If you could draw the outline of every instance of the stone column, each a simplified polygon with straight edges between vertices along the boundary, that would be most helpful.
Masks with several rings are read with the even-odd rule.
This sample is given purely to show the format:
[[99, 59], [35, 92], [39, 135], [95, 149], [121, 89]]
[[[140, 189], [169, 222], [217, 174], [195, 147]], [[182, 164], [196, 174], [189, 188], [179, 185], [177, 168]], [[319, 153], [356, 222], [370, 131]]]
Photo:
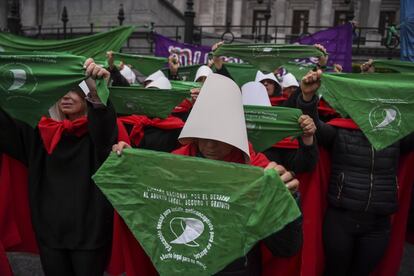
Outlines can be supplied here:
[[[213, 25], [214, 13], [214, 1], [212, 0], [204, 0], [199, 2], [199, 11], [197, 15], [199, 19], [199, 25]], [[213, 28], [203, 28], [203, 32], [213, 32]]]
[[21, 0], [20, 2], [21, 22], [23, 27], [32, 27], [36, 28], [38, 23], [37, 16], [38, 15], [37, 8], [36, 3], [37, 5], [37, 1], [31, 0]]
[[[273, 20], [271, 19], [272, 23], [273, 21], [276, 26], [291, 25], [286, 22], [287, 6], [287, 1], [285, 0], [276, 0], [273, 5], [272, 14]], [[286, 35], [289, 31], [289, 29], [282, 28], [278, 28], [277, 30], [275, 43], [280, 44], [284, 44], [286, 43], [285, 39]]]
[[378, 28], [380, 11], [381, 7], [381, 0], [367, 0], [368, 3], [369, 1], [369, 10], [367, 23], [366, 27], [373, 27]]
[[332, 26], [333, 22], [332, 17], [333, 12], [332, 7], [332, 0], [324, 0], [319, 2], [319, 7], [320, 9], [318, 15], [319, 13], [319, 20], [316, 21], [320, 24], [318, 25], [326, 27]]
[[[231, 24], [234, 26], [237, 26], [242, 24], [242, 16], [243, 0], [233, 0], [232, 20]], [[241, 32], [241, 29], [239, 28], [233, 28], [232, 30], [235, 36], [240, 36]]]
[[[381, 7], [381, 0], [367, 0], [369, 7], [368, 8], [368, 14], [366, 14], [367, 18], [366, 24], [362, 27], [367, 27], [378, 28], [379, 24], [380, 11]], [[366, 33], [366, 46], [371, 47], [380, 47], [380, 41], [382, 36], [379, 34], [377, 30], [371, 30]]]

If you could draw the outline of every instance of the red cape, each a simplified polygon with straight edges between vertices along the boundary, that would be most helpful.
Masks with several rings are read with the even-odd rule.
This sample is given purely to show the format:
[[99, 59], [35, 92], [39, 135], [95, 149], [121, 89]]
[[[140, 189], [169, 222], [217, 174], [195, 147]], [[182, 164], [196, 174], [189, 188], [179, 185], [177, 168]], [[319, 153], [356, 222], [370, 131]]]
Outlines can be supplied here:
[[20, 162], [11, 158], [5, 154], [0, 154], [1, 161], [0, 174], [0, 275], [12, 275], [12, 274], [5, 251], [15, 251], [37, 253], [37, 247], [31, 222], [27, 186], [27, 168]]

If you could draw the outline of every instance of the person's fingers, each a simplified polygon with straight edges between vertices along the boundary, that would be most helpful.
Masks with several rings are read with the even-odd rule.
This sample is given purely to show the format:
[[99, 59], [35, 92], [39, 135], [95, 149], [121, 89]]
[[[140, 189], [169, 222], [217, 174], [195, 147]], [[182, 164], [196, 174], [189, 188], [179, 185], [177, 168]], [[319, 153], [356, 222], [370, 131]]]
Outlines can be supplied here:
[[91, 74], [91, 77], [95, 79], [97, 78], [98, 73], [102, 68], [99, 66], [95, 66]]
[[299, 182], [296, 178], [292, 180], [285, 184], [289, 191], [294, 192], [296, 192], [298, 190], [299, 186]]
[[104, 71], [102, 68], [97, 72], [96, 77], [98, 78], [102, 78], [104, 73]]
[[88, 68], [89, 65], [95, 62], [94, 61], [92, 58], [88, 58], [85, 62], [83, 66], [84, 68]]
[[320, 79], [323, 73], [323, 71], [319, 69], [316, 71], [316, 72], [318, 79]]
[[119, 143], [112, 146], [112, 151], [117, 153], [117, 155], [121, 155], [123, 150], [123, 149], [127, 148], [131, 148], [131, 146], [125, 142], [123, 141], [119, 142]]
[[284, 172], [284, 173], [280, 175], [281, 180], [285, 183], [287, 183], [293, 179], [294, 179], [294, 178], [291, 172], [287, 171]]
[[88, 76], [91, 76], [94, 69], [95, 69], [96, 65], [95, 63], [90, 63], [86, 68], [86, 72], [84, 73]]
[[280, 176], [282, 175], [287, 171], [285, 167], [281, 165], [277, 165], [274, 169], [278, 172]]
[[301, 128], [304, 129], [308, 127], [309, 125], [313, 123], [312, 120], [310, 120], [307, 118], [303, 120], [300, 124]]
[[277, 167], [277, 163], [272, 161], [273, 162], [271, 162], [266, 166], [264, 170], [266, 170], [273, 169]]

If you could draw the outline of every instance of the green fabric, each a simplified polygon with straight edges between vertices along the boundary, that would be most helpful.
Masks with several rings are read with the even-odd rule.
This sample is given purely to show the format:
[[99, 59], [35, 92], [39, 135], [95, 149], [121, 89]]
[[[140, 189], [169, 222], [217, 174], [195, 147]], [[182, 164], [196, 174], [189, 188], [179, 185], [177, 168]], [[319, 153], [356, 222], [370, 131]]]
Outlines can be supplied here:
[[244, 63], [239, 64], [237, 63], [225, 63], [224, 65], [227, 70], [230, 74], [232, 78], [240, 87], [246, 83], [252, 81], [254, 81], [256, 76], [257, 70], [257, 68], [252, 65]]
[[10, 52], [11, 51], [36, 51], [59, 52], [66, 52], [76, 55], [95, 58], [105, 60], [106, 52], [110, 50], [115, 51], [119, 51], [132, 32], [134, 31], [134, 27], [130, 26], [125, 26], [116, 28], [107, 32], [98, 33], [93, 35], [84, 36], [79, 38], [63, 40], [45, 40], [28, 38], [11, 34], [10, 33], [0, 32], [0, 51]]
[[114, 86], [110, 88], [110, 99], [114, 106], [117, 113], [126, 115], [129, 114], [134, 114], [145, 115], [151, 117], [166, 118], [176, 106], [180, 104], [184, 99], [190, 95], [190, 91], [178, 90], [147, 89], [142, 87], [118, 87]]
[[260, 240], [279, 230], [301, 215], [293, 198], [274, 170], [265, 171], [261, 168], [244, 165], [138, 149], [126, 149], [121, 157], [112, 154], [92, 178], [122, 217], [161, 275], [212, 275], [223, 269], [227, 264], [244, 255]]
[[[4, 53], [0, 55], [0, 106], [13, 117], [25, 121], [34, 127], [41, 116], [47, 114], [50, 107], [71, 89], [77, 86], [81, 81], [85, 79], [85, 72], [83, 64], [86, 58], [67, 54], [52, 55], [46, 54], [29, 55], [25, 54], [17, 55], [8, 55]], [[97, 87], [102, 101], [106, 103], [105, 99], [108, 91], [103, 80], [97, 83]]]
[[[178, 74], [184, 81], [190, 81], [190, 82], [194, 81], [196, 74], [196, 73], [198, 69], [201, 65], [197, 64], [198, 65], [181, 66], [179, 67]], [[169, 68], [164, 68], [162, 70], [165, 75], [168, 76], [169, 72]]]
[[289, 62], [287, 63], [282, 65], [288, 72], [293, 74], [296, 78], [297, 80], [301, 80], [307, 73], [315, 68], [315, 65], [313, 64], [300, 64], [293, 62]]
[[301, 110], [292, 108], [256, 106], [244, 106], [244, 110], [247, 130], [249, 140], [253, 145], [254, 149], [261, 152], [269, 148], [277, 142], [287, 137], [296, 137], [302, 134], [303, 132], [298, 122], [299, 118], [302, 114]]
[[318, 57], [324, 54], [313, 46], [305, 45], [287, 45], [265, 44], [224, 44], [212, 53], [216, 56], [230, 56], [240, 58], [244, 61], [255, 66], [260, 70], [272, 72], [282, 65], [293, 59], [311, 57]]
[[378, 71], [390, 72], [409, 73], [414, 73], [414, 63], [412, 62], [396, 60], [374, 60], [373, 65], [375, 66], [375, 70]]
[[158, 57], [142, 55], [125, 54], [123, 53], [114, 52], [114, 60], [119, 62], [121, 61], [125, 64], [132, 65], [132, 68], [137, 70], [143, 74], [147, 76], [165, 67], [165, 66], [169, 59], [162, 57]]
[[342, 114], [348, 114], [360, 128], [376, 150], [380, 150], [394, 143], [414, 131], [414, 114], [413, 110], [414, 104], [414, 74], [410, 73], [390, 74], [381, 74], [374, 73], [370, 74], [324, 74], [322, 77], [322, 82], [326, 88], [323, 94], [324, 99], [334, 108]]
[[199, 88], [201, 87], [201, 83], [194, 82], [188, 81], [184, 81], [170, 80], [171, 85], [173, 90], [183, 90], [188, 91], [192, 89], [193, 88]]

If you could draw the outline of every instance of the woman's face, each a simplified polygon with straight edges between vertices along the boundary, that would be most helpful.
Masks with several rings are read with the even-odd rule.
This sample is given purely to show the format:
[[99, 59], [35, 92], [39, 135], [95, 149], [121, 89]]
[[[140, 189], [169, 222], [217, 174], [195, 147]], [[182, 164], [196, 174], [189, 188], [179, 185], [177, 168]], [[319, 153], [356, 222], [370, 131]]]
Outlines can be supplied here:
[[265, 79], [260, 82], [265, 86], [265, 87], [267, 91], [269, 97], [274, 95], [275, 93], [276, 88], [275, 83], [273, 80]]
[[295, 86], [289, 86], [291, 87], [287, 87], [283, 89], [283, 93], [289, 95], [289, 96], [295, 92], [296, 88]]
[[233, 148], [234, 147], [230, 145], [216, 140], [206, 139], [200, 139], [202, 138], [198, 139], [198, 148], [202, 155], [208, 159], [219, 160], [224, 160], [225, 157], [230, 154]]
[[78, 92], [72, 91], [70, 91], [64, 96], [60, 99], [59, 104], [59, 108], [62, 113], [70, 120], [74, 120], [84, 115], [86, 111], [86, 104], [84, 98], [80, 96]]
[[203, 83], [204, 83], [207, 77], [206, 76], [202, 76], [198, 78], [196, 82]]

